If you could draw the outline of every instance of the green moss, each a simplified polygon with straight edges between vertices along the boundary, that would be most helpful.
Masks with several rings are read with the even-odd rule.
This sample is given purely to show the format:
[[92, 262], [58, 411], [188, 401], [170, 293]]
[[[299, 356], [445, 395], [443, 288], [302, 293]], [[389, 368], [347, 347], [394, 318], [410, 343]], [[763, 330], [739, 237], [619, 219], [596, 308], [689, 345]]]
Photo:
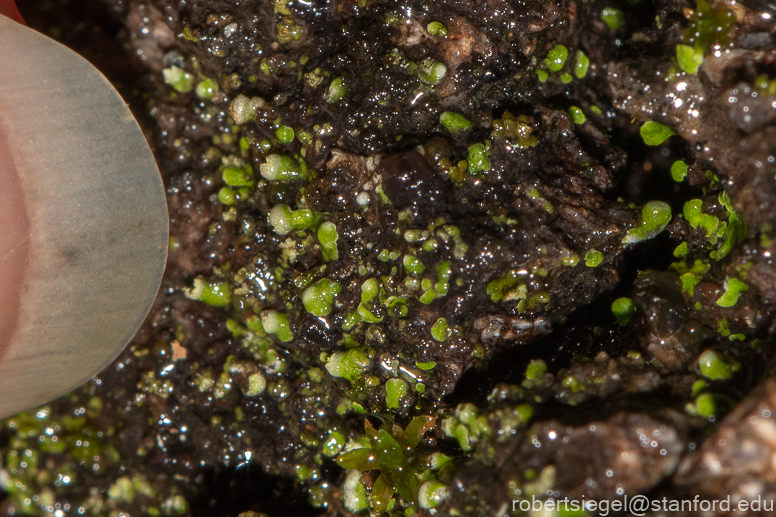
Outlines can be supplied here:
[[196, 87], [195, 92], [198, 97], [203, 100], [208, 100], [214, 97], [218, 90], [218, 84], [214, 81], [210, 79], [204, 79], [198, 83]]
[[722, 307], [731, 307], [735, 306], [739, 298], [743, 292], [749, 289], [748, 285], [737, 278], [733, 277], [734, 278], [726, 278], [724, 285], [725, 293], [720, 298], [716, 300], [716, 304]]
[[263, 177], [271, 181], [291, 181], [306, 178], [307, 174], [306, 166], [302, 162], [285, 155], [271, 154], [267, 156], [265, 163], [260, 165], [260, 172]]
[[540, 82], [546, 82], [549, 76], [549, 74], [545, 71], [537, 68], [536, 72], [537, 78], [538, 78]]
[[676, 134], [671, 128], [653, 121], [647, 121], [641, 126], [640, 131], [641, 136], [645, 144], [649, 146], [657, 146], [661, 144], [670, 137]]
[[468, 157], [467, 161], [469, 165], [469, 173], [474, 174], [486, 171], [491, 168], [491, 163], [488, 157], [488, 152], [484, 144], [480, 143], [477, 143], [470, 146], [468, 152]]
[[623, 11], [619, 9], [612, 7], [605, 7], [601, 12], [600, 19], [612, 30], [616, 30], [620, 28], [625, 22], [624, 15]]
[[562, 69], [565, 62], [568, 56], [568, 49], [563, 45], [557, 45], [549, 51], [545, 63], [550, 70], [554, 72]]
[[297, 24], [294, 21], [290, 16], [283, 16], [275, 25], [278, 42], [282, 44], [286, 44], [300, 39], [302, 35], [302, 28]]
[[521, 274], [516, 270], [511, 270], [500, 278], [489, 282], [486, 288], [486, 294], [490, 297], [493, 302], [498, 302], [502, 300], [507, 301], [511, 301], [524, 299], [527, 295], [527, 287]]
[[673, 252], [673, 256], [677, 258], [682, 258], [686, 256], [688, 254], [689, 250], [688, 246], [686, 242], [682, 242], [681, 244], [677, 246]]
[[534, 130], [532, 126], [531, 121], [525, 114], [515, 118], [509, 111], [505, 111], [500, 119], [493, 120], [493, 128], [492, 137], [499, 139], [508, 140], [511, 145], [524, 149], [537, 146], [539, 141], [533, 134]]
[[724, 3], [718, 4], [716, 9], [711, 9], [706, 0], [697, 0], [696, 8], [692, 13], [689, 25], [684, 33], [685, 42], [702, 52], [714, 44], [725, 45], [730, 42], [728, 34], [735, 23], [735, 15], [729, 11]]
[[253, 187], [254, 183], [252, 180], [252, 170], [250, 166], [247, 165], [243, 167], [227, 166], [222, 169], [222, 178], [225, 183], [231, 187]]
[[447, 68], [445, 64], [434, 60], [430, 58], [423, 60], [418, 68], [418, 78], [424, 83], [431, 85], [437, 85], [443, 80], [447, 72]]
[[334, 104], [338, 102], [343, 99], [347, 92], [346, 84], [341, 76], [332, 80], [324, 96], [325, 101], [330, 104]]
[[676, 160], [672, 165], [670, 170], [673, 180], [677, 182], [682, 182], [687, 175], [688, 167], [686, 163], [681, 160]]
[[566, 253], [561, 257], [561, 262], [563, 266], [571, 267], [575, 267], [579, 262], [579, 256], [574, 253]]
[[414, 275], [418, 275], [422, 274], [425, 269], [425, 267], [421, 261], [416, 257], [412, 255], [405, 255], [403, 259], [403, 264], [405, 269], [409, 274]]
[[569, 115], [572, 119], [575, 124], [580, 125], [585, 123], [586, 119], [584, 114], [581, 109], [575, 106], [571, 106], [567, 111]]
[[635, 305], [631, 299], [626, 297], [622, 297], [613, 302], [611, 308], [612, 312], [616, 319], [616, 323], [621, 326], [625, 325], [629, 322], [631, 315], [635, 313], [636, 309]]
[[337, 229], [335, 224], [327, 221], [321, 224], [318, 230], [317, 235], [320, 246], [323, 259], [328, 262], [338, 259], [338, 250], [337, 246], [338, 236]]
[[591, 267], [597, 267], [603, 262], [604, 258], [603, 254], [599, 251], [592, 249], [585, 254], [584, 258], [586, 266]]
[[241, 125], [255, 120], [256, 116], [258, 110], [264, 107], [265, 101], [259, 97], [248, 98], [248, 97], [240, 93], [230, 104], [229, 112], [237, 125]]
[[431, 370], [436, 366], [436, 362], [432, 361], [428, 361], [430, 362], [424, 362], [422, 363], [416, 362], [416, 367], [422, 370]]
[[547, 368], [546, 364], [543, 360], [539, 359], [540, 360], [531, 360], [529, 364], [526, 369], [525, 376], [526, 380], [532, 381], [536, 380], [544, 376], [547, 372]]
[[441, 342], [445, 341], [449, 337], [450, 329], [447, 320], [444, 318], [439, 318], [431, 328], [430, 332], [434, 340]]
[[426, 31], [432, 36], [445, 37], [447, 34], [447, 30], [444, 24], [441, 23], [441, 22], [435, 21], [428, 23]]
[[295, 135], [293, 128], [286, 126], [281, 126], [276, 129], [275, 133], [277, 138], [280, 143], [289, 143], [293, 141]]
[[728, 380], [732, 378], [733, 372], [739, 368], [737, 364], [732, 365], [725, 362], [712, 350], [705, 350], [699, 357], [697, 361], [700, 372], [703, 376], [711, 380]]
[[288, 205], [280, 204], [273, 207], [268, 216], [268, 222], [275, 232], [280, 235], [286, 235], [292, 231], [306, 229], [312, 227], [316, 222], [317, 218], [314, 212], [308, 209], [302, 209], [295, 211], [291, 210]]
[[176, 91], [180, 93], [189, 93], [194, 87], [194, 82], [195, 80], [193, 75], [188, 73], [176, 66], [174, 66], [162, 70], [164, 82], [172, 87]]
[[237, 192], [229, 187], [224, 187], [219, 190], [218, 195], [218, 200], [225, 205], [229, 206], [233, 205], [237, 202], [238, 198]]
[[450, 133], [456, 133], [471, 128], [472, 124], [465, 116], [459, 113], [446, 111], [440, 115], [440, 122]]
[[256, 372], [249, 375], [247, 379], [247, 385], [243, 392], [244, 396], [250, 397], [257, 396], [261, 394], [265, 391], [267, 384], [266, 378], [264, 376], [261, 372]]
[[437, 507], [440, 503], [449, 497], [449, 491], [445, 485], [437, 481], [425, 481], [420, 487], [418, 495], [418, 502], [420, 507], [424, 509], [429, 509]]
[[666, 203], [659, 201], [653, 201], [644, 205], [642, 209], [642, 217], [638, 226], [628, 231], [623, 241], [624, 244], [630, 244], [651, 238], [663, 231], [670, 221], [672, 216], [670, 206]]
[[201, 301], [211, 306], [218, 307], [224, 307], [230, 305], [230, 292], [226, 281], [213, 280], [209, 281], [201, 277], [194, 278], [193, 287], [185, 292], [186, 296], [192, 299]]
[[262, 311], [261, 318], [262, 325], [267, 334], [273, 334], [282, 342], [291, 342], [294, 338], [294, 334], [288, 321], [287, 315], [273, 310]]
[[680, 44], [676, 46], [676, 57], [679, 67], [685, 72], [691, 75], [695, 75], [698, 71], [703, 62], [704, 56], [703, 57], [704, 52], [703, 48], [696, 48], [686, 45]]
[[574, 73], [577, 78], [582, 79], [587, 75], [590, 64], [590, 61], [587, 55], [581, 51], [577, 51], [575, 57]]
[[401, 402], [406, 396], [408, 388], [407, 384], [402, 380], [393, 378], [395, 379], [389, 379], [386, 383], [386, 407], [389, 409], [398, 409]]
[[344, 352], [336, 352], [329, 357], [325, 365], [326, 369], [332, 377], [339, 378], [344, 378], [352, 382], [360, 378], [370, 367], [370, 360], [364, 351], [359, 348], [354, 348]]
[[307, 311], [316, 316], [324, 316], [329, 314], [333, 308], [335, 295], [342, 289], [339, 283], [333, 282], [328, 279], [322, 279], [303, 291], [302, 300], [304, 306]]

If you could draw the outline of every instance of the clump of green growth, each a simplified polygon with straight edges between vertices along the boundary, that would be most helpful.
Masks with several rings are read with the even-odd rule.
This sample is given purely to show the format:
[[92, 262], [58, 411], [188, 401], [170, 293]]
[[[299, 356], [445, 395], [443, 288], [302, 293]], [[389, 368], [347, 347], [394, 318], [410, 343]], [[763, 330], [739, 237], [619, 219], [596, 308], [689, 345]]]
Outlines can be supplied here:
[[592, 249], [586, 253], [584, 258], [586, 266], [591, 267], [598, 267], [602, 263], [604, 258], [603, 254], [599, 251]]
[[402, 262], [405, 269], [409, 274], [414, 275], [418, 275], [422, 274], [425, 269], [424, 264], [416, 257], [412, 255], [405, 255]]
[[229, 305], [230, 301], [230, 293], [227, 282], [223, 280], [214, 280], [208, 281], [201, 277], [195, 278], [191, 289], [186, 289], [185, 293], [188, 298], [201, 301], [211, 306], [218, 307], [224, 307]]
[[484, 144], [480, 143], [475, 143], [469, 147], [467, 161], [469, 165], [469, 173], [474, 174], [486, 171], [491, 168], [491, 163], [488, 156], [488, 152]]
[[532, 189], [527, 193], [528, 197], [536, 201], [542, 202], [544, 210], [550, 214], [554, 213], [554, 208], [550, 202], [543, 198], [537, 189]]
[[450, 330], [447, 320], [444, 318], [439, 318], [432, 327], [430, 331], [433, 339], [439, 342], [444, 342], [449, 336]]
[[536, 73], [537, 77], [540, 81], [541, 82], [546, 82], [549, 77], [549, 74], [545, 71], [537, 68]]
[[302, 35], [302, 28], [297, 24], [294, 21], [290, 16], [283, 16], [276, 24], [276, 35], [279, 43], [286, 44], [300, 39]]
[[208, 100], [213, 98], [216, 94], [218, 90], [218, 84], [211, 79], [207, 78], [198, 83], [196, 87], [195, 92], [198, 97], [203, 100]]
[[443, 112], [440, 116], [440, 122], [450, 133], [457, 133], [472, 127], [472, 123], [462, 114], [455, 112], [451, 112]]
[[525, 115], [514, 117], [510, 112], [505, 111], [501, 118], [493, 121], [493, 128], [492, 137], [509, 141], [511, 145], [524, 149], [538, 145], [538, 140], [533, 134], [533, 128], [531, 124], [531, 119]]
[[437, 21], [433, 21], [427, 24], [427, 31], [431, 36], [445, 37], [447, 34], [447, 29], [445, 25]]
[[445, 64], [429, 58], [421, 62], [420, 66], [418, 68], [418, 78], [424, 83], [431, 85], [438, 85], [444, 78], [448, 69]]
[[338, 102], [343, 99], [347, 92], [346, 84], [341, 76], [332, 80], [324, 96], [325, 101], [330, 104], [334, 104]]
[[575, 76], [579, 79], [583, 79], [587, 74], [590, 65], [590, 61], [588, 57], [585, 53], [581, 51], [577, 51], [575, 57], [574, 72]]
[[653, 201], [644, 205], [642, 209], [642, 215], [641, 220], [638, 226], [629, 230], [623, 240], [623, 244], [630, 244], [639, 242], [653, 237], [662, 232], [670, 221], [672, 216], [671, 209], [667, 203], [659, 201]]
[[687, 175], [688, 167], [686, 163], [681, 160], [676, 160], [672, 165], [670, 170], [671, 174], [673, 180], [677, 182], [682, 182]]
[[193, 75], [176, 66], [174, 66], [162, 70], [164, 82], [172, 87], [176, 91], [179, 93], [189, 93], [194, 87], [194, 82], [195, 80]]
[[677, 246], [673, 252], [673, 256], [677, 258], [682, 258], [686, 256], [689, 252], [689, 248], [686, 242], [682, 242], [681, 244]]
[[[424, 481], [436, 481], [427, 466], [426, 458], [418, 454], [416, 450], [426, 432], [435, 426], [435, 418], [428, 416], [417, 416], [403, 430], [397, 425], [391, 426], [390, 432], [383, 427], [377, 430], [365, 419], [365, 431], [368, 443], [340, 455], [335, 460], [340, 466], [351, 471], [362, 472], [376, 471], [380, 472], [372, 485], [369, 496], [365, 498], [370, 510], [375, 513], [383, 513], [394, 507], [398, 502], [393, 495], [398, 494], [407, 506], [405, 514], [411, 514], [413, 508], [419, 504], [419, 493], [421, 486], [420, 474], [425, 477]], [[425, 502], [433, 504], [435, 499], [441, 499], [446, 495], [437, 486], [426, 488]]]
[[406, 397], [408, 389], [407, 383], [400, 379], [392, 378], [387, 381], [385, 386], [386, 390], [386, 407], [389, 409], [398, 409], [402, 400]]
[[672, 129], [662, 124], [652, 121], [647, 121], [641, 126], [640, 131], [641, 136], [646, 145], [651, 146], [657, 146], [661, 144], [670, 137], [677, 134]]
[[314, 226], [317, 220], [315, 213], [311, 210], [307, 209], [302, 209], [294, 211], [284, 204], [280, 204], [273, 207], [268, 216], [268, 222], [276, 233], [280, 235], [286, 235], [292, 231], [306, 229]]
[[585, 123], [586, 119], [584, 114], [581, 109], [576, 106], [571, 106], [567, 111], [569, 115], [572, 119], [575, 124], [580, 125]]
[[619, 9], [612, 7], [605, 7], [601, 12], [600, 19], [612, 30], [617, 30], [623, 25], [625, 20], [623, 11]]
[[718, 410], [717, 405], [717, 398], [714, 394], [706, 393], [701, 393], [692, 403], [688, 403], [685, 407], [685, 410], [688, 414], [710, 418], [716, 416]]
[[719, 3], [719, 8], [712, 10], [706, 0], [697, 0], [696, 7], [690, 19], [690, 25], [685, 29], [684, 36], [685, 42], [702, 53], [713, 45], [727, 45], [730, 41], [729, 33], [736, 21], [734, 13], [727, 9], [725, 3]]
[[260, 165], [260, 171], [262, 176], [268, 180], [273, 181], [289, 181], [306, 178], [307, 174], [307, 169], [302, 160], [298, 161], [286, 155], [275, 154], [271, 154], [266, 157], [266, 162]]
[[364, 321], [368, 323], [378, 323], [383, 320], [383, 316], [378, 307], [379, 298], [385, 294], [379, 281], [374, 278], [369, 278], [361, 285], [361, 301], [357, 309], [357, 315]]
[[630, 320], [631, 315], [635, 313], [637, 309], [635, 305], [631, 299], [626, 297], [621, 297], [613, 302], [611, 308], [612, 312], [616, 319], [616, 324], [620, 326], [625, 326]]
[[222, 169], [222, 179], [229, 187], [253, 187], [254, 183], [252, 179], [253, 175], [252, 169], [249, 164], [242, 167], [232, 166], [227, 166]]
[[704, 56], [704, 52], [703, 48], [697, 48], [687, 45], [680, 44], [676, 46], [676, 57], [679, 67], [685, 72], [691, 75], [695, 75], [698, 71], [703, 62]]
[[520, 271], [516, 270], [510, 270], [505, 275], [498, 279], [489, 282], [486, 289], [486, 294], [490, 297], [493, 302], [519, 300], [524, 299], [527, 295], [527, 287]]
[[324, 278], [320, 280], [304, 290], [302, 294], [302, 301], [304, 306], [307, 311], [316, 316], [324, 316], [330, 314], [334, 304], [334, 298], [341, 290], [340, 284]]
[[693, 228], [703, 228], [706, 232], [706, 236], [710, 244], [716, 244], [721, 237], [722, 242], [717, 250], [711, 251], [710, 256], [715, 260], [720, 260], [726, 256], [741, 242], [747, 237], [747, 229], [745, 221], [734, 208], [727, 193], [723, 192], [717, 197], [721, 204], [725, 207], [728, 214], [728, 222], [720, 221], [718, 217], [702, 212], [702, 199], [693, 199], [685, 203], [683, 210], [684, 216]]
[[[692, 267], [688, 268], [685, 261], [676, 262], [671, 264], [670, 268], [674, 270], [679, 274], [682, 285], [682, 292], [690, 296], [694, 296], [694, 289], [697, 284], [709, 270], [711, 266], [700, 260], [695, 260], [695, 261]], [[676, 249], [674, 253], [676, 257]]]
[[280, 126], [275, 130], [276, 137], [280, 143], [289, 143], [293, 141], [295, 135], [293, 128], [286, 126]]
[[338, 259], [338, 251], [337, 247], [338, 235], [337, 229], [334, 223], [328, 221], [321, 224], [318, 229], [317, 235], [324, 261], [332, 261]]
[[288, 321], [287, 315], [273, 310], [262, 311], [261, 318], [262, 326], [266, 333], [273, 334], [282, 342], [291, 342], [294, 338], [294, 334]]
[[329, 356], [325, 364], [326, 369], [332, 377], [339, 378], [343, 378], [353, 382], [360, 378], [369, 368], [371, 363], [366, 353], [361, 348], [354, 348], [344, 352], [336, 352]]
[[561, 71], [568, 56], [568, 49], [563, 45], [557, 45], [549, 51], [545, 63], [550, 70], [554, 72]]
[[255, 120], [256, 114], [258, 110], [263, 108], [266, 102], [260, 97], [249, 98], [241, 93], [231, 102], [229, 110], [230, 115], [238, 126]]
[[749, 289], [748, 285], [742, 281], [734, 277], [732, 278], [726, 278], [724, 285], [725, 293], [720, 298], [716, 300], [716, 304], [722, 307], [731, 307], [735, 306], [739, 298], [743, 292]]
[[727, 380], [731, 379], [734, 372], [741, 366], [737, 363], [729, 364], [724, 361], [712, 350], [705, 350], [699, 357], [697, 361], [701, 375], [711, 380]]

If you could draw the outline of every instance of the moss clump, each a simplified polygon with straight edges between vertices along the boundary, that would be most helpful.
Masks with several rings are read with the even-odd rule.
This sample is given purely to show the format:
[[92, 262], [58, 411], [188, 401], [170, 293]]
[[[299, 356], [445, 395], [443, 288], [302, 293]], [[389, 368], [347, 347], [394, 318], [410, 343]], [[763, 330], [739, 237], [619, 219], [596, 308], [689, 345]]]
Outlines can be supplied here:
[[307, 311], [316, 316], [324, 316], [330, 314], [333, 308], [335, 295], [340, 292], [341, 288], [340, 284], [327, 279], [322, 279], [303, 291], [302, 296], [302, 301], [304, 306]]
[[545, 61], [546, 66], [552, 71], [555, 72], [560, 71], [563, 67], [568, 56], [568, 49], [563, 45], [555, 45], [549, 52]]
[[652, 121], [647, 121], [640, 127], [640, 134], [645, 144], [649, 146], [657, 146], [662, 144], [665, 140], [677, 134], [670, 128], [662, 124]]
[[266, 157], [266, 162], [260, 165], [260, 172], [263, 177], [271, 181], [290, 181], [300, 179], [304, 179], [307, 175], [307, 170], [302, 161], [298, 161], [286, 155], [275, 154], [271, 154]]
[[163, 70], [163, 74], [164, 82], [172, 87], [177, 93], [188, 93], [193, 89], [195, 80], [193, 75], [176, 66], [172, 66]]
[[736, 278], [726, 278], [724, 285], [725, 292], [721, 297], [716, 300], [716, 304], [722, 307], [731, 307], [735, 306], [739, 298], [743, 292], [749, 289], [748, 285], [742, 281]]
[[220, 280], [207, 280], [201, 277], [196, 277], [193, 283], [193, 287], [186, 291], [186, 295], [192, 299], [201, 301], [211, 306], [218, 307], [224, 307], [230, 305], [230, 294], [228, 282]]
[[627, 235], [623, 240], [623, 244], [633, 244], [653, 237], [662, 232], [670, 221], [672, 216], [670, 206], [666, 203], [659, 201], [653, 201], [644, 205], [642, 209], [642, 216], [638, 226], [628, 231]]
[[635, 313], [637, 309], [635, 305], [631, 299], [626, 297], [621, 297], [613, 302], [611, 308], [612, 312], [616, 319], [616, 323], [621, 326], [625, 325], [629, 322], [631, 315]]
[[463, 115], [459, 113], [446, 111], [440, 115], [440, 122], [450, 133], [457, 133], [472, 127], [472, 123]]

